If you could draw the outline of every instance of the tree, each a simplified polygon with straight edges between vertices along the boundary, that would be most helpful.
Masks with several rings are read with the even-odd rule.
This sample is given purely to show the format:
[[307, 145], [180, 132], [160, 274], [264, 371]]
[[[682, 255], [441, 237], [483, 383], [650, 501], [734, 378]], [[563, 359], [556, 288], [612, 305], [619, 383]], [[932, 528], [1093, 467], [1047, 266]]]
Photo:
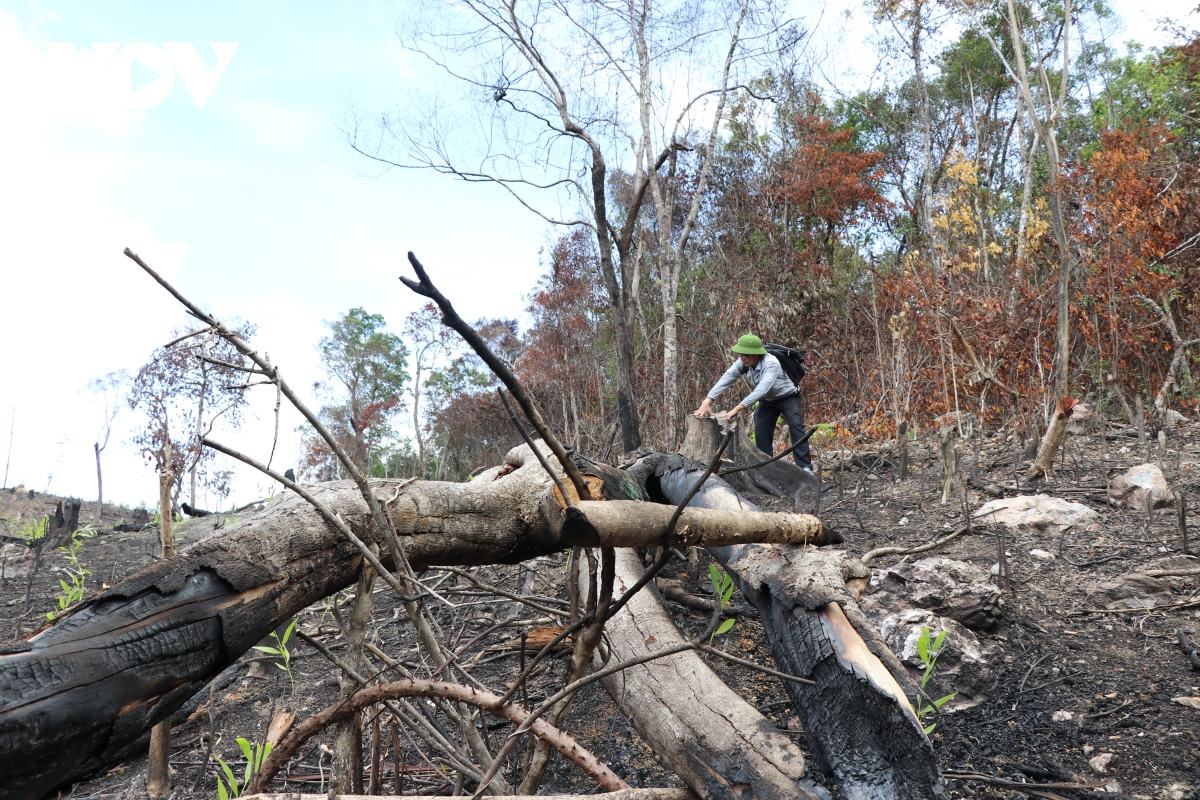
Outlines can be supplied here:
[[126, 370], [118, 370], [109, 373], [102, 377], [89, 381], [88, 386], [101, 410], [101, 423], [97, 440], [94, 444], [98, 489], [97, 520], [101, 519], [103, 511], [103, 483], [101, 463], [101, 454], [107, 447], [115, 420], [125, 402], [125, 396], [130, 383], [130, 376]]
[[[1056, 353], [1054, 392], [1059, 397], [1068, 395], [1070, 359], [1070, 279], [1075, 261], [1075, 252], [1068, 233], [1063, 194], [1064, 171], [1062, 154], [1058, 139], [1058, 127], [1067, 103], [1070, 71], [1070, 29], [1073, 18], [1072, 0], [1067, 0], [1062, 9], [1046, 7], [1035, 16], [1035, 9], [1023, 7], [1018, 9], [1014, 0], [1007, 0], [1004, 13], [1011, 53], [1011, 59], [985, 25], [976, 26], [987, 37], [1018, 90], [1020, 101], [1019, 119], [1028, 121], [1033, 133], [1033, 146], [1027, 151], [1026, 180], [1026, 198], [1029, 194], [1031, 159], [1039, 139], [1048, 162], [1052, 228], [1059, 251], [1057, 290]], [[1060, 50], [1062, 61], [1057, 90], [1053, 85], [1047, 64], [1056, 49]], [[1039, 22], [1050, 25], [1054, 32], [1044, 43], [1038, 33]], [[1035, 79], [1037, 94], [1043, 98], [1041, 111], [1035, 100]], [[1034, 29], [1032, 37], [1026, 34], [1029, 27]], [[1023, 201], [1023, 211], [1029, 206]]]
[[[132, 440], [168, 484], [170, 503], [159, 511], [167, 517], [177, 510], [184, 475], [191, 475], [190, 503], [196, 505], [197, 470], [213, 456], [199, 445], [199, 441], [219, 421], [234, 428], [240, 425], [251, 374], [243, 371], [247, 363], [234, 347], [207, 329], [188, 331], [178, 329], [172, 342], [156, 350], [133, 378], [128, 397], [130, 407], [144, 414], [144, 421]], [[246, 340], [253, 336], [256, 326], [243, 322], [235, 331]]]
[[[382, 119], [380, 140], [369, 140], [362, 126], [354, 123], [345, 133], [358, 151], [392, 165], [433, 170], [465, 181], [494, 183], [550, 224], [590, 229], [596, 240], [600, 276], [613, 319], [617, 408], [625, 452], [641, 445], [642, 433], [636, 393], [637, 363], [634, 335], [645, 259], [657, 249], [664, 313], [665, 398], [668, 419], [675, 416], [675, 308], [688, 242], [699, 210], [727, 95], [743, 72], [752, 72], [800, 39], [793, 26], [783, 27], [771, 1], [733, 0], [704, 4], [643, 2], [613, 5], [588, 0], [571, 0], [527, 7], [499, 0], [448, 2], [426, 8], [426, 17], [407, 24], [406, 45], [428, 56], [463, 86], [481, 118], [470, 125], [471, 144], [461, 145], [440, 100], [419, 101], [420, 115]], [[686, 187], [676, 169], [680, 152], [697, 152], [695, 182]], [[648, 228], [642, 212], [648, 189], [657, 206], [657, 232]], [[675, 224], [680, 197], [689, 199], [687, 214]], [[488, 131], [483, 145], [476, 135], [480, 129]]]
[[[328, 324], [330, 335], [320, 339], [318, 347], [322, 363], [331, 384], [321, 387], [334, 397], [335, 401], [320, 408], [320, 417], [349, 455], [352, 462], [365, 473], [369, 470], [372, 450], [392, 434], [391, 420], [403, 407], [402, 393], [409, 378], [407, 370], [407, 348], [399, 337], [387, 331], [385, 318], [357, 306]], [[326, 444], [309, 430], [305, 435], [302, 470], [320, 480], [332, 478], [339, 470]]]
[[428, 303], [408, 317], [405, 323], [404, 334], [413, 344], [413, 366], [414, 372], [411, 391], [412, 401], [412, 424], [417, 448], [416, 455], [419, 475], [424, 477], [426, 473], [425, 446], [420, 406], [423, 372], [431, 372], [448, 350], [449, 331], [440, 323], [440, 313], [432, 303]]

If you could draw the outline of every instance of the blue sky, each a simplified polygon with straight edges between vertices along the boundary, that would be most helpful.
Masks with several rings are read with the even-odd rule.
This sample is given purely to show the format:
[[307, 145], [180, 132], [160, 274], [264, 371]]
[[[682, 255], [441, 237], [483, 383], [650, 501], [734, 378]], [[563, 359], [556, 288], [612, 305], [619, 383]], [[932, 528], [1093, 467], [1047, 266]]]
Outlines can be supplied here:
[[[396, 31], [407, 9], [403, 3], [0, 2], [0, 243], [0, 359], [0, 459], [6, 455], [10, 414], [16, 415], [8, 484], [91, 498], [96, 493], [92, 447], [100, 416], [85, 387], [88, 380], [119, 368], [135, 370], [185, 317], [173, 301], [120, 254], [129, 245], [176, 283], [185, 294], [222, 316], [240, 315], [260, 325], [259, 343], [299, 389], [320, 377], [314, 346], [327, 321], [354, 305], [385, 315], [395, 331], [418, 303], [397, 281], [407, 250], [414, 250], [466, 316], [518, 316], [540, 271], [539, 252], [551, 234], [543, 224], [497, 190], [424, 173], [382, 169], [351, 151], [336, 127], [353, 108], [371, 114], [399, 110], [413, 90], [437, 92], [441, 79], [424, 60], [401, 49]], [[836, 55], [825, 71], [853, 79], [851, 65], [869, 64], [867, 15], [856, 1], [801, 8]], [[237, 43], [202, 109], [183, 81], [187, 67], [166, 60], [170, 94], [150, 108], [129, 108], [125, 95], [158, 77], [144, 65], [191, 46], [209, 72], [219, 63], [211, 43]], [[125, 502], [154, 501], [156, 478], [127, 443], [131, 418], [127, 413], [106, 455], [106, 497]], [[1176, 2], [1114, 2], [1126, 28], [1115, 39], [1162, 43], [1156, 20], [1177, 13]], [[220, 434], [235, 445], [260, 454], [270, 447], [272, 396], [261, 390], [254, 416], [242, 432]], [[294, 463], [298, 448], [295, 414], [283, 423], [278, 463]], [[243, 473], [234, 498], [249, 499], [265, 481]], [[119, 55], [103, 68], [92, 51], [92, 42], [113, 43]], [[119, 65], [128, 63], [130, 79], [123, 85]]]

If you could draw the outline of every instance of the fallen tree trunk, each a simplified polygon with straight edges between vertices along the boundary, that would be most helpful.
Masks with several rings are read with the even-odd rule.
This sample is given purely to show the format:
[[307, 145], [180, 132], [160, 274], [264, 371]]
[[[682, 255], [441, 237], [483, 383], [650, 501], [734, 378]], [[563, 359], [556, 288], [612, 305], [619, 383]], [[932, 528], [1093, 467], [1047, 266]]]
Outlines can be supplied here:
[[[802, 752], [785, 734], [720, 680], [693, 650], [650, 661], [602, 679], [602, 684], [637, 731], [677, 775], [703, 799], [752, 797], [760, 800], [817, 799], [817, 795], [803, 779], [806, 763]], [[646, 587], [606, 624], [606, 638], [610, 647], [609, 661], [618, 661], [639, 657], [684, 641], [655, 593]], [[643, 576], [643, 567], [635, 551], [618, 550], [614, 591], [623, 593]], [[579, 569], [581, 588], [586, 586], [587, 570]]]
[[[734, 577], [745, 598], [758, 608], [778, 668], [785, 673], [814, 680], [816, 687], [784, 681], [801, 719], [817, 763], [834, 774], [845, 798], [897, 798], [902, 800], [945, 796], [944, 784], [930, 743], [908, 700], [916, 692], [902, 665], [858, 610], [856, 598], [866, 586], [870, 570], [847, 553], [792, 545], [746, 545], [712, 548], [713, 555]], [[631, 471], [642, 475], [652, 496], [659, 495], [670, 502], [680, 502], [704, 469], [699, 463], [677, 456], [650, 456]], [[711, 476], [689, 504], [693, 507], [757, 512], [759, 508], [738, 495], [724, 480]], [[691, 426], [712, 424], [705, 420], [691, 420]], [[692, 457], [711, 457], [711, 453], [693, 452]], [[711, 438], [693, 436], [691, 442]]]
[[[35, 798], [120, 758], [150, 727], [167, 717], [263, 637], [309, 605], [355, 582], [362, 562], [361, 552], [290, 491], [263, 510], [114, 586], [23, 642], [0, 646], [0, 800]], [[564, 516], [546, 474], [526, 447], [508, 454], [505, 465], [488, 470], [469, 483], [378, 481], [372, 485], [394, 521], [413, 568], [517, 562], [563, 549], [574, 536], [605, 544], [613, 537], [624, 543], [657, 544], [669, 510], [649, 503], [630, 503], [627, 513], [642, 519], [644, 538], [638, 542], [635, 527], [591, 504]], [[376, 541], [369, 513], [353, 483], [342, 482], [307, 487], [365, 543]], [[765, 514], [757, 520], [780, 535], [814, 541], [814, 520], [793, 514], [774, 522]], [[721, 541], [720, 527], [705, 521], [703, 512], [689, 512], [680, 528], [701, 542]], [[733, 540], [744, 540], [747, 527], [734, 519]]]

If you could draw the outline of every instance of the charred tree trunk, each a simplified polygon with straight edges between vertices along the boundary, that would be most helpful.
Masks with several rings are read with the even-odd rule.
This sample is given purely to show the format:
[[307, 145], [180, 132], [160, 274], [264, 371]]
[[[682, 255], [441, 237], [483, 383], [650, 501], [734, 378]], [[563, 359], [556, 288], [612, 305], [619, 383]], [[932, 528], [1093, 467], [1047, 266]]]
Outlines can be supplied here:
[[[783, 672], [817, 681], [814, 687], [785, 681], [785, 687], [799, 712], [817, 764], [833, 773], [847, 799], [945, 797], [944, 783], [931, 745], [907, 700], [916, 693], [902, 665], [859, 611], [856, 598], [866, 586], [870, 573], [864, 564], [846, 553], [800, 546], [747, 544], [709, 549], [734, 577], [743, 595], [759, 609], [776, 664]], [[697, 463], [683, 464], [684, 458], [652, 456], [642, 464], [652, 496], [658, 492], [670, 502], [680, 502], [704, 468]], [[689, 504], [699, 508], [757, 511], [757, 507], [738, 495], [724, 480], [711, 476]], [[704, 453], [684, 454], [712, 457]]]

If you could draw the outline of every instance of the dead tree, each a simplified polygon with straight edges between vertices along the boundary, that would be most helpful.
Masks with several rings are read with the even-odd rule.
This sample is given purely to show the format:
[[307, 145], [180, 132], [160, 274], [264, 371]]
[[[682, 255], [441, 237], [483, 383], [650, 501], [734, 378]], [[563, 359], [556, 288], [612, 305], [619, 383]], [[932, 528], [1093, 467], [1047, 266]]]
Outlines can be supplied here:
[[[114, 586], [27, 640], [0, 648], [0, 800], [34, 798], [122, 757], [151, 726], [167, 717], [262, 638], [305, 607], [353, 583], [376, 535], [371, 516], [353, 482], [336, 482], [306, 488], [314, 498], [340, 518], [357, 541], [352, 542], [303, 499], [287, 491], [265, 509]], [[511, 452], [503, 465], [483, 473], [470, 483], [371, 481], [371, 488], [394, 522], [412, 567], [515, 563], [580, 543], [601, 545], [657, 545], [672, 508], [636, 501], [605, 501], [625, 512], [614, 518], [579, 502], [571, 514], [563, 513], [546, 472], [525, 446]], [[814, 541], [812, 519], [795, 514], [790, 525], [773, 515], [740, 515], [741, 523], [729, 528], [730, 516], [690, 511], [680, 519], [687, 539], [715, 545], [754, 538], [755, 526], [795, 541]], [[630, 536], [639, 526], [645, 536], [640, 542]], [[391, 566], [385, 549], [379, 566]]]
[[[917, 693], [906, 671], [858, 609], [857, 598], [866, 587], [870, 572], [866, 566], [846, 552], [785, 545], [744, 544], [710, 549], [716, 558], [734, 577], [743, 595], [759, 609], [775, 661], [782, 672], [816, 681], [816, 686], [784, 681], [802, 721], [819, 766], [832, 771], [847, 798], [924, 798], [945, 796], [943, 781], [932, 748], [908, 700]], [[677, 503], [700, 475], [701, 465], [680, 463], [681, 457], [649, 457], [640, 468], [653, 471], [645, 479], [651, 492]], [[715, 475], [709, 478], [690, 503], [692, 507], [752, 512], [759, 510]], [[716, 426], [714, 421], [692, 419], [689, 427]], [[689, 442], [711, 438], [711, 432], [688, 435]], [[710, 453], [684, 451], [685, 456], [708, 458]]]

